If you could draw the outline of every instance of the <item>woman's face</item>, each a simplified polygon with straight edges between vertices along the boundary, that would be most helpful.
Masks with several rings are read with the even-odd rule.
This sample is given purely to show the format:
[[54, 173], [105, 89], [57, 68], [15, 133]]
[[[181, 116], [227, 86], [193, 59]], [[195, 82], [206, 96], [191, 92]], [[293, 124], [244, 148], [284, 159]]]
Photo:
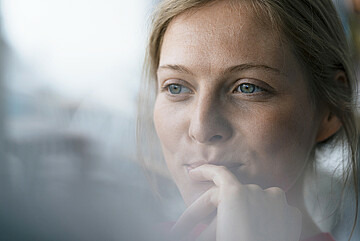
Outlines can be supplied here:
[[258, 22], [252, 10], [240, 4], [237, 9], [226, 1], [219, 1], [218, 3], [205, 7], [191, 13], [185, 13], [172, 20], [166, 32], [162, 46], [158, 71], [158, 92], [154, 112], [154, 121], [167, 165], [186, 203], [190, 204], [213, 185], [211, 182], [196, 182], [189, 178], [189, 170], [203, 164], [208, 163], [226, 167], [244, 184], [256, 184], [264, 188], [276, 186], [288, 191], [292, 187], [302, 171], [314, 145], [321, 120], [311, 102], [305, 72], [288, 46], [280, 41], [279, 37], [270, 27]]

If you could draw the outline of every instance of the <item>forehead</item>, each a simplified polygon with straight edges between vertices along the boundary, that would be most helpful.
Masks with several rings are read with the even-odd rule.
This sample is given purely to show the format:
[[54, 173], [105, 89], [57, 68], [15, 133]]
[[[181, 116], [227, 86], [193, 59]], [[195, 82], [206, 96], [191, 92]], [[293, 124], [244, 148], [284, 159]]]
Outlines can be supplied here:
[[254, 11], [255, 9], [252, 4], [245, 1], [237, 1], [225, 0], [223, 1], [216, 1], [204, 6], [193, 8], [177, 16], [171, 21], [170, 26], [177, 26], [180, 22], [184, 31], [188, 28], [189, 31], [194, 30], [206, 30], [209, 34], [220, 32], [226, 34], [236, 34], [243, 28], [245, 24], [251, 27], [261, 28], [261, 30], [268, 29], [268, 26], [263, 24], [265, 19], [265, 15], [261, 15], [259, 11]]
[[219, 1], [204, 7], [183, 13], [172, 20], [165, 34], [160, 56], [160, 65], [165, 64], [185, 64], [214, 70], [214, 67], [219, 66], [241, 64], [240, 62], [253, 63], [257, 63], [261, 60], [261, 64], [269, 65], [275, 68], [281, 68], [285, 61], [289, 52], [277, 33], [269, 24], [264, 24], [265, 21], [259, 21], [260, 16], [256, 14], [252, 7], [245, 2]]

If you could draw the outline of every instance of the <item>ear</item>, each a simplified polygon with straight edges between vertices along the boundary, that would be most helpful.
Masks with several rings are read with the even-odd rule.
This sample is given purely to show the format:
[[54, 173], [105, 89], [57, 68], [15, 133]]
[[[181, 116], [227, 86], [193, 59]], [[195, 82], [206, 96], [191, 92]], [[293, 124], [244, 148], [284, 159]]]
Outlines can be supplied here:
[[326, 140], [332, 136], [340, 129], [342, 125], [340, 119], [330, 111], [326, 111], [325, 115], [324, 115], [319, 127], [319, 129], [316, 137], [316, 141], [317, 143], [322, 142]]
[[[318, 132], [316, 138], [316, 142], [322, 142], [326, 140], [332, 136], [341, 128], [342, 124], [339, 118], [327, 108], [327, 110], [325, 111], [320, 124]], [[348, 84], [347, 78], [345, 73], [343, 71], [339, 71], [335, 76], [334, 81], [338, 82], [340, 85], [347, 86]]]

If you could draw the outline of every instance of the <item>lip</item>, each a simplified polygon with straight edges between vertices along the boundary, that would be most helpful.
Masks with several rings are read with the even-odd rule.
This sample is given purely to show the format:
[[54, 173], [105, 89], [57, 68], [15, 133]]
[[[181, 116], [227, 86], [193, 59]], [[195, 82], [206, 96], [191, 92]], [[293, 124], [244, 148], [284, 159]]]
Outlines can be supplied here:
[[185, 164], [186, 168], [190, 170], [198, 167], [202, 165], [207, 164], [206, 162], [193, 162], [195, 163]]
[[195, 163], [185, 164], [184, 165], [189, 173], [190, 169], [191, 170], [196, 168], [205, 164], [209, 164], [217, 166], [223, 166], [230, 170], [231, 171], [235, 170], [240, 167], [244, 165], [243, 163], [234, 162], [228, 163], [220, 163], [202, 162], [193, 162]]

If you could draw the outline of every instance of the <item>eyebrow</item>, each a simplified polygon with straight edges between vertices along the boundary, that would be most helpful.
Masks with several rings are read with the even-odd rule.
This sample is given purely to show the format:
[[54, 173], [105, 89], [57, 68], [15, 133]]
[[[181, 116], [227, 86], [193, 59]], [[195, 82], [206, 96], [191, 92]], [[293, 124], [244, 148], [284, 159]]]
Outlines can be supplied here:
[[[222, 75], [231, 74], [241, 72], [246, 70], [255, 69], [266, 70], [264, 71], [272, 72], [277, 74], [281, 74], [282, 73], [279, 69], [265, 65], [261, 64], [254, 64], [248, 63], [250, 64], [243, 64], [232, 66], [228, 68], [221, 72]], [[167, 69], [186, 74], [195, 75], [189, 69], [182, 65], [177, 65], [167, 64], [169, 65], [165, 65], [159, 66], [158, 71], [162, 69]]]
[[182, 65], [172, 65], [168, 64], [170, 65], [165, 65], [159, 66], [158, 71], [162, 69], [167, 69], [172, 70], [177, 72], [182, 73], [193, 75], [193, 74], [189, 69]]

